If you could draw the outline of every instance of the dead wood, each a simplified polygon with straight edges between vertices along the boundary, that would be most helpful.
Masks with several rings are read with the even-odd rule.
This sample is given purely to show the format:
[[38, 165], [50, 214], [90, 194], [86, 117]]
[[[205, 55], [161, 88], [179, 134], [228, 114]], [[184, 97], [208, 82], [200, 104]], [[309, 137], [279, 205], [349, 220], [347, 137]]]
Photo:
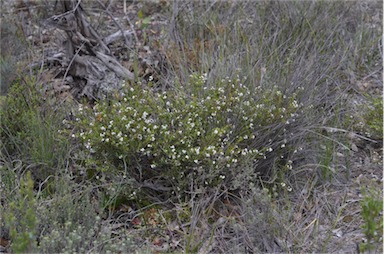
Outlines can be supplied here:
[[128, 30], [125, 32], [115, 33], [103, 40], [99, 34], [88, 21], [87, 16], [82, 5], [81, 0], [61, 0], [62, 14], [51, 17], [46, 23], [66, 32], [65, 51], [68, 65], [63, 80], [65, 80], [67, 75], [71, 75], [73, 79], [80, 81], [76, 84], [81, 87], [75, 90], [80, 91], [79, 95], [84, 95], [91, 98], [100, 98], [121, 86], [121, 79], [133, 80], [134, 76], [130, 71], [120, 64], [118, 60], [112, 55], [110, 50], [107, 45], [129, 34]]

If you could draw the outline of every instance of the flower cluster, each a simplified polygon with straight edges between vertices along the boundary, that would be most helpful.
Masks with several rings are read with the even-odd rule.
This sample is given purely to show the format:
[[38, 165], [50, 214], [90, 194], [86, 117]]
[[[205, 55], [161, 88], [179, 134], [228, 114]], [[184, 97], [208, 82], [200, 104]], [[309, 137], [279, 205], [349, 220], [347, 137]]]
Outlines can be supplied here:
[[[252, 89], [243, 84], [239, 77], [234, 80], [227, 78], [223, 79], [214, 86], [208, 87], [206, 83], [206, 75], [192, 74], [190, 86], [182, 91], [155, 92], [137, 85], [133, 85], [125, 89], [124, 93], [116, 97], [111, 101], [100, 102], [91, 109], [82, 107], [78, 112], [80, 132], [75, 136], [83, 140], [85, 148], [96, 158], [119, 164], [123, 162], [134, 167], [139, 167], [148, 172], [156, 172], [160, 175], [167, 176], [171, 179], [183, 179], [186, 175], [195, 174], [205, 174], [204, 183], [208, 184], [226, 179], [226, 175], [237, 175], [234, 170], [238, 169], [244, 157], [256, 160], [267, 158], [273, 150], [271, 145], [265, 144], [259, 145], [258, 138], [261, 129], [274, 123], [288, 124], [295, 120], [297, 110], [300, 106], [294, 96], [287, 97], [280, 91], [275, 88], [268, 89], [257, 87]], [[287, 144], [283, 143], [280, 149], [285, 148]]]

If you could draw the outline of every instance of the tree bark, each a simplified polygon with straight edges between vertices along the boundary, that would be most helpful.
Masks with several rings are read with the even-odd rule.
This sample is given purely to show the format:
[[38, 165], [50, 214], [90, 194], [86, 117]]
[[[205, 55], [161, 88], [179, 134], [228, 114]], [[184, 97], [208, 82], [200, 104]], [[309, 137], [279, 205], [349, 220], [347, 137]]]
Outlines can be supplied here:
[[[62, 14], [51, 17], [48, 23], [59, 29], [65, 31], [67, 39], [65, 43], [66, 48], [66, 52], [69, 62], [66, 73], [72, 75], [74, 79], [79, 79], [83, 80], [82, 84], [83, 90], [81, 94], [90, 97], [100, 97], [121, 85], [121, 79], [133, 80], [135, 76], [129, 70], [122, 66], [116, 58], [112, 55], [108, 45], [109, 41], [106, 43], [88, 21], [87, 16], [80, 0], [61, 0]], [[112, 77], [110, 71], [114, 74]], [[106, 86], [105, 81], [108, 81]]]

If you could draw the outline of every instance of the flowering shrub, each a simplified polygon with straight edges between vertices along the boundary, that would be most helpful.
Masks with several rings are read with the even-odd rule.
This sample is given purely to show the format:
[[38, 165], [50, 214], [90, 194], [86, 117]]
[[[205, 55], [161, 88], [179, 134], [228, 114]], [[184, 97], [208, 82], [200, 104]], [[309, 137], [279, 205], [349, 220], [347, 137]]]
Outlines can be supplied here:
[[[102, 172], [116, 169], [126, 177], [141, 181], [161, 178], [167, 187], [178, 186], [174, 191], [181, 193], [186, 190], [192, 181], [199, 186], [214, 186], [227, 182], [235, 176], [241, 173], [243, 163], [255, 162], [265, 159], [272, 154], [274, 149], [270, 143], [260, 143], [260, 137], [267, 127], [276, 124], [284, 126], [295, 120], [300, 105], [295, 99], [295, 94], [288, 97], [274, 87], [269, 89], [258, 87], [252, 90], [242, 83], [239, 77], [234, 80], [227, 78], [212, 87], [205, 85], [205, 75], [192, 74], [190, 86], [181, 91], [156, 92], [136, 84], [125, 88], [123, 93], [114, 97], [111, 101], [101, 101], [92, 108], [81, 105], [77, 114], [78, 133], [73, 136], [81, 139], [91, 158], [89, 162]], [[279, 149], [287, 149], [286, 140], [280, 140]]]

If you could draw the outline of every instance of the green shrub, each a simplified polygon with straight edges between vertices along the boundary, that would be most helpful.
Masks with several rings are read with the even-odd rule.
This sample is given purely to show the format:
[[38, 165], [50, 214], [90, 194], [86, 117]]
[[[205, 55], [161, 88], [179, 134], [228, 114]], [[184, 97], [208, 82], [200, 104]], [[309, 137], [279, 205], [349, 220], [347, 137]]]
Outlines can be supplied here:
[[360, 246], [360, 252], [369, 251], [377, 249], [381, 245], [383, 241], [383, 206], [382, 191], [372, 188], [369, 189], [364, 191], [364, 196], [361, 202], [361, 214], [364, 221], [363, 227], [363, 232], [366, 238], [366, 242], [362, 243]]
[[42, 202], [37, 211], [41, 222], [39, 229], [40, 233], [39, 238], [39, 245], [36, 252], [43, 253], [84, 253], [88, 252], [97, 253], [107, 253], [108, 251], [112, 253], [132, 253], [136, 246], [131, 238], [134, 238], [129, 234], [122, 234], [118, 237], [114, 238], [113, 234], [118, 230], [112, 230], [112, 226], [106, 222], [110, 218], [101, 218], [105, 216], [99, 208], [95, 187], [83, 181], [81, 184], [75, 183], [68, 175], [64, 175], [54, 180], [54, 191], [48, 200], [51, 202]]
[[231, 189], [231, 179], [242, 173], [242, 163], [249, 163], [250, 159], [256, 165], [258, 161], [287, 154], [290, 149], [286, 141], [277, 132], [273, 140], [263, 140], [267, 136], [262, 132], [268, 128], [279, 127], [281, 132], [295, 120], [300, 107], [299, 103], [295, 100], [295, 94], [288, 97], [275, 87], [269, 88], [259, 87], [253, 91], [244, 86], [238, 76], [233, 80], [226, 78], [213, 87], [205, 86], [205, 75], [192, 74], [189, 88], [182, 91], [172, 91], [157, 93], [147, 88], [136, 85], [126, 88], [123, 94], [109, 101], [99, 102], [92, 109], [81, 104], [77, 114], [77, 133], [75, 137], [82, 140], [89, 153], [88, 168], [94, 165], [97, 171], [121, 175], [125, 178], [131, 178], [140, 183], [152, 179], [161, 179], [163, 187], [170, 188], [178, 194], [185, 193], [192, 183], [197, 186], [216, 187], [224, 182]]
[[17, 193], [16, 197], [10, 204], [10, 209], [6, 212], [8, 212], [8, 216], [6, 216], [7, 225], [10, 229], [10, 234], [12, 243], [11, 246], [13, 252], [18, 253], [30, 252], [35, 250], [36, 246], [36, 234], [38, 222], [36, 212], [36, 199], [33, 188], [33, 181], [31, 177], [31, 173], [28, 171], [25, 178], [21, 179], [20, 184], [20, 189]]
[[[0, 107], [0, 130], [1, 146], [0, 151], [2, 158], [9, 162], [15, 159], [19, 159], [28, 164], [32, 164], [37, 165], [40, 170], [38, 179], [46, 178], [52, 172], [52, 168], [61, 163], [67, 154], [67, 141], [58, 135], [58, 129], [61, 128], [63, 115], [62, 110], [57, 107], [55, 110], [53, 106], [54, 101], [45, 97], [39, 84], [34, 78], [27, 78], [14, 83], [9, 92], [2, 100]], [[37, 176], [35, 171], [33, 176]]]
[[382, 96], [376, 96], [378, 97], [372, 98], [372, 107], [369, 108], [364, 116], [364, 118], [368, 127], [369, 131], [374, 138], [381, 139], [383, 138], [383, 100]]

